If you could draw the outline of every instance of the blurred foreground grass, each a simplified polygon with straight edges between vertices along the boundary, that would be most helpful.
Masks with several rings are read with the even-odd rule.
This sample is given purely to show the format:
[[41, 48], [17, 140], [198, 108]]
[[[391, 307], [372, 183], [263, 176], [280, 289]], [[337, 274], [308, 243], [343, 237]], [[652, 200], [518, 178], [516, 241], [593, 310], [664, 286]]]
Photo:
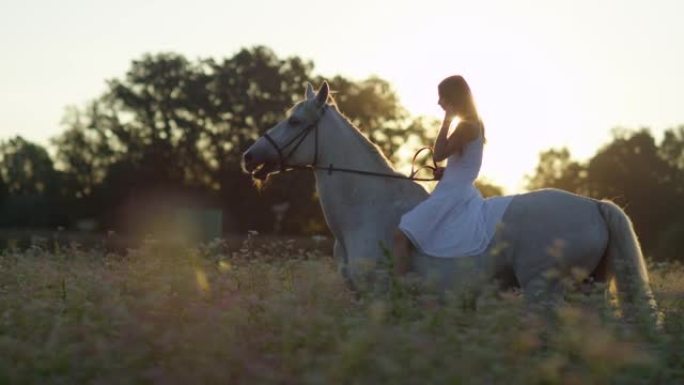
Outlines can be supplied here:
[[293, 242], [280, 241], [257, 246], [246, 243], [241, 249], [218, 243], [194, 250], [149, 243], [125, 256], [70, 248], [49, 252], [37, 247], [22, 251], [4, 251], [0, 256], [0, 383], [14, 384], [141, 384], [236, 384], [424, 384], [671, 384], [684, 383], [684, 267], [667, 263], [651, 267], [652, 282], [665, 317], [665, 327], [661, 334], [646, 334], [616, 318], [610, 310], [601, 305], [600, 295], [570, 297], [553, 318], [529, 315], [519, 294], [498, 294], [484, 286], [476, 300], [471, 286], [466, 284], [441, 300], [405, 281], [388, 293], [355, 297], [343, 284], [330, 257], [315, 251], [298, 248]]

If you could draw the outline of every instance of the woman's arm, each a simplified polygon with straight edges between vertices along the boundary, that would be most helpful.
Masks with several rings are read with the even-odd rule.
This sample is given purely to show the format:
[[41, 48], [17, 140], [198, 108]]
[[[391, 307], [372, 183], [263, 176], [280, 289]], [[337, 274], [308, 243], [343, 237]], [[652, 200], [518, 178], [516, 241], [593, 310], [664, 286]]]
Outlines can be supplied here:
[[433, 158], [435, 162], [440, 162], [456, 152], [461, 150], [466, 143], [478, 137], [479, 133], [479, 126], [477, 123], [469, 121], [461, 121], [452, 134], [447, 137], [447, 135], [452, 118], [446, 116], [439, 132], [433, 148]]

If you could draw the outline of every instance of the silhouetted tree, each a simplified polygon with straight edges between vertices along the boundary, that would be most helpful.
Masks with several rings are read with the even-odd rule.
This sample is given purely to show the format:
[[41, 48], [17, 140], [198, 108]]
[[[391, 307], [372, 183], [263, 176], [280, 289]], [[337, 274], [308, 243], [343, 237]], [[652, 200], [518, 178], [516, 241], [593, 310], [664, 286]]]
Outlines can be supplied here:
[[53, 163], [46, 150], [42, 147], [34, 143], [29, 142], [19, 136], [5, 141], [0, 144], [0, 175], [7, 186], [9, 193], [14, 195], [27, 194], [41, 194], [55, 188], [57, 175], [53, 167]]
[[[112, 209], [144, 194], [146, 190], [183, 190], [200, 188], [225, 203], [225, 210], [238, 226], [234, 230], [271, 230], [273, 221], [271, 205], [285, 201], [290, 203], [290, 212], [283, 224], [284, 230], [293, 232], [321, 228], [322, 216], [316, 202], [312, 174], [294, 173], [278, 176], [279, 182], [257, 194], [249, 176], [240, 171], [241, 154], [257, 138], [285, 115], [286, 110], [302, 98], [305, 81], [321, 82], [312, 75], [313, 64], [296, 57], [281, 59], [264, 46], [240, 50], [235, 56], [221, 60], [205, 59], [192, 62], [177, 54], [146, 55], [133, 63], [124, 78], [108, 81], [109, 90], [85, 109], [69, 111], [65, 119], [66, 132], [52, 142], [57, 146], [58, 165], [68, 175], [76, 197], [87, 197], [90, 206], [97, 210]], [[343, 112], [391, 156], [411, 137], [420, 137], [422, 130], [418, 120], [411, 120], [387, 82], [375, 77], [354, 83], [338, 76], [330, 80], [340, 93], [337, 100]]]
[[659, 148], [661, 156], [671, 165], [681, 170], [684, 170], [684, 125], [675, 128], [666, 130], [661, 144]]
[[673, 218], [672, 220], [658, 237], [656, 253], [657, 256], [664, 259], [677, 259], [684, 260], [684, 144], [684, 125], [665, 131], [661, 144], [659, 148], [661, 156], [673, 167], [673, 172], [667, 179], [668, 184], [671, 188], [674, 197], [669, 203], [669, 208]]
[[0, 203], [5, 201], [9, 194], [8, 186], [7, 185], [1, 176], [0, 177]]
[[47, 152], [43, 147], [18, 136], [0, 143], [0, 176], [2, 180], [2, 193], [4, 197], [0, 211], [0, 225], [4, 226], [21, 227], [54, 226], [60, 222], [60, 191], [61, 182], [59, 173], [54, 170], [52, 161]]
[[674, 186], [670, 183], [676, 171], [668, 162], [661, 157], [654, 139], [646, 129], [636, 132], [618, 136], [607, 146], [600, 150], [589, 162], [588, 167], [587, 184], [592, 196], [612, 199], [625, 207], [627, 213], [634, 218], [636, 229], [644, 245], [648, 250], [652, 250], [659, 235], [673, 219], [672, 205], [675, 198]]
[[503, 196], [503, 189], [499, 186], [487, 181], [479, 179], [475, 181], [475, 185], [483, 196], [484, 198], [499, 196]]
[[538, 165], [533, 175], [527, 177], [527, 188], [532, 190], [542, 188], [557, 188], [576, 193], [583, 194], [587, 194], [586, 182], [587, 172], [586, 167], [578, 162], [571, 159], [570, 151], [566, 148], [560, 149], [550, 149], [541, 153]]
[[90, 196], [97, 185], [103, 182], [110, 166], [118, 159], [123, 158], [122, 149], [111, 137], [111, 132], [106, 129], [108, 122], [105, 115], [100, 112], [104, 104], [98, 100], [94, 100], [82, 111], [74, 107], [68, 108], [63, 120], [66, 130], [59, 136], [52, 139], [51, 143], [56, 149], [56, 166], [64, 172], [69, 193], [78, 199]]

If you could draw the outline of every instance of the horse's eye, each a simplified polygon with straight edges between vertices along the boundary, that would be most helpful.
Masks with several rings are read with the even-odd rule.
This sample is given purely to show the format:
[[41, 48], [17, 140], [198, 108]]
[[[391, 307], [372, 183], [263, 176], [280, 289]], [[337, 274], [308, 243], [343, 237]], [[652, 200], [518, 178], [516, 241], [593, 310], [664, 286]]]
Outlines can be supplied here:
[[292, 126], [298, 125], [300, 122], [300, 120], [294, 117], [290, 117], [288, 120], [288, 124]]

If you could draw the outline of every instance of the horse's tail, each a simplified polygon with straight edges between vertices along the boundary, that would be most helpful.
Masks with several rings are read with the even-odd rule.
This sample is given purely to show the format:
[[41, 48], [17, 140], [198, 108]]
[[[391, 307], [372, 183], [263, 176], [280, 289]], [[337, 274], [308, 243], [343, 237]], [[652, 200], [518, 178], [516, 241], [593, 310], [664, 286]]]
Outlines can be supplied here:
[[607, 248], [604, 255], [607, 281], [614, 279], [620, 305], [624, 313], [630, 309], [636, 310], [634, 316], [647, 315], [656, 326], [660, 326], [661, 321], [656, 302], [650, 287], [648, 274], [640, 246], [631, 221], [622, 209], [613, 202], [604, 200], [599, 203], [600, 211], [608, 227], [609, 237]]

